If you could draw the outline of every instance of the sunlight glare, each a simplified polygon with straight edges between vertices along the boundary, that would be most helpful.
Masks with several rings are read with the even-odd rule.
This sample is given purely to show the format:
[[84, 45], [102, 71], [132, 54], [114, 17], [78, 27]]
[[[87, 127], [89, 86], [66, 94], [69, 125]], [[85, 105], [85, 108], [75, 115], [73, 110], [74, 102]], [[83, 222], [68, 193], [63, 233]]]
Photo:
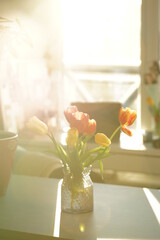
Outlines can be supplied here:
[[95, 240], [141, 240], [143, 239], [139, 239], [135, 238], [137, 239], [125, 238], [98, 238]]
[[85, 226], [82, 222], [79, 226], [79, 228], [81, 232], [85, 232]]
[[86, 1], [62, 0], [62, 7], [64, 44], [64, 64], [94, 64], [99, 65], [103, 64], [112, 65], [127, 65], [138, 66], [140, 63], [140, 13], [141, 0], [127, 2], [129, 0], [123, 0], [119, 1], [115, 0], [105, 0], [97, 1], [88, 0]]
[[61, 188], [62, 180], [60, 180], [58, 184], [57, 193], [56, 207], [55, 214], [55, 221], [53, 235], [55, 237], [59, 237], [60, 232], [60, 228], [61, 212]]
[[149, 189], [145, 188], [143, 188], [143, 190], [151, 207], [156, 217], [159, 224], [160, 224], [160, 204], [154, 196]]

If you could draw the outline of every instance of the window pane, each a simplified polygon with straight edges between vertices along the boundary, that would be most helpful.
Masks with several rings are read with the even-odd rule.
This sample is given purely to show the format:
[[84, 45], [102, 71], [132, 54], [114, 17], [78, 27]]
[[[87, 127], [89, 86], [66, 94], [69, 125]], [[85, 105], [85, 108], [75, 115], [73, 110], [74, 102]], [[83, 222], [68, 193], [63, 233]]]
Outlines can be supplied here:
[[63, 21], [64, 43], [64, 63], [68, 64], [107, 65], [113, 65], [140, 66], [140, 32], [141, 0], [93, 0], [62, 0], [63, 12]]

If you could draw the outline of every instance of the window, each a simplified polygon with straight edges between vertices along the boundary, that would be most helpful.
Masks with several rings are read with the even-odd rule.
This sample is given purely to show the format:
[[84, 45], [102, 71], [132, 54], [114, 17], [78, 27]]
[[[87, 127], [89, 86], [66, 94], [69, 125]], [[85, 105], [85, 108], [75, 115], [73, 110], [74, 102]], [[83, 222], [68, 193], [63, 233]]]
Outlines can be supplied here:
[[141, 17], [141, 0], [130, 0], [132, 1], [122, 0], [119, 1], [115, 0], [95, 0], [79, 1], [69, 0], [67, 1], [63, 0], [63, 12], [62, 10], [64, 33], [64, 63], [67, 64], [77, 65], [120, 66], [129, 66], [136, 67], [140, 66], [140, 39]]
[[[69, 102], [74, 102], [78, 101], [83, 102], [101, 102], [105, 101], [109, 102], [120, 102], [124, 106], [129, 106], [140, 112], [140, 99], [139, 95], [140, 79], [141, 53], [141, 0], [118, 0], [109, 1], [111, 0], [77, 1], [71, 0], [67, 1], [63, 0], [62, 3], [63, 29], [63, 58], [65, 69], [65, 89], [68, 102], [64, 101], [67, 106]], [[139, 118], [135, 127], [140, 127], [140, 116]]]
[[[24, 65], [16, 68], [17, 76], [13, 74], [14, 84], [17, 90], [19, 98], [18, 105], [22, 105], [22, 112], [20, 109], [17, 114], [22, 115], [22, 119], [28, 119], [29, 114], [26, 109], [29, 108], [29, 111], [44, 117], [42, 120], [54, 115], [56, 120], [53, 125], [57, 125], [57, 121], [62, 119], [63, 110], [69, 103], [74, 101], [89, 102], [117, 101], [121, 102], [123, 106], [129, 106], [138, 110], [138, 117], [141, 116], [143, 129], [148, 129], [150, 125], [150, 121], [151, 117], [146, 105], [146, 96], [145, 87], [143, 81], [143, 75], [147, 72], [149, 67], [154, 60], [159, 60], [158, 50], [159, 39], [158, 18], [159, 0], [149, 1], [151, 0], [79, 0], [45, 0], [37, 1], [33, 4], [32, 0], [24, 1], [20, 4], [13, 0], [14, 4], [10, 7], [9, 0], [5, 0], [3, 6], [1, 3], [1, 14], [13, 18], [18, 18], [22, 24], [22, 28], [33, 42], [32, 47], [27, 53], [28, 56]], [[31, 104], [35, 96], [37, 103]], [[140, 117], [136, 122], [140, 128]], [[31, 97], [25, 98], [27, 91]], [[61, 19], [63, 33], [61, 35]], [[31, 90], [31, 86], [37, 90]], [[34, 108], [38, 108], [36, 113]], [[63, 53], [63, 64], [61, 64], [62, 60]], [[47, 86], [45, 90], [43, 86]]]

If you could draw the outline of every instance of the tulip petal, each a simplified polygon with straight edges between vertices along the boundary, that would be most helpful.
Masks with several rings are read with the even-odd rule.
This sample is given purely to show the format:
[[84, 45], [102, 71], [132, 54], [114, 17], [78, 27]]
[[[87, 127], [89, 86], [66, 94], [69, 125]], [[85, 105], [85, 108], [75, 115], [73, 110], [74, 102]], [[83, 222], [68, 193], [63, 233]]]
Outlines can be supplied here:
[[89, 119], [89, 115], [85, 113], [77, 111], [78, 112], [76, 112], [72, 114], [72, 118], [70, 122], [70, 126], [73, 127], [77, 128], [79, 132], [80, 133], [84, 133], [86, 128], [87, 128]]
[[119, 121], [122, 125], [126, 123], [126, 121], [127, 123], [130, 115], [130, 108], [123, 108], [123, 106], [120, 110], [119, 115]]
[[121, 108], [119, 114], [119, 122], [123, 125], [127, 125], [129, 126], [133, 124], [136, 119], [137, 115], [136, 111], [134, 110], [129, 109], [131, 108]]
[[78, 111], [78, 110], [76, 106], [69, 106], [64, 112], [64, 114], [66, 118], [66, 119], [70, 124], [70, 122], [72, 118], [72, 114]]
[[96, 130], [96, 121], [93, 119], [89, 119], [87, 128], [85, 130], [85, 134], [88, 135], [89, 135], [95, 132]]
[[48, 126], [43, 122], [35, 116], [34, 116], [30, 118], [27, 124], [27, 128], [36, 133], [40, 135], [46, 135], [48, 132]]
[[123, 125], [121, 128], [123, 132], [129, 136], [132, 136], [133, 135], [131, 131], [125, 126], [127, 125]]
[[133, 124], [137, 117], [137, 114], [135, 110], [133, 110], [130, 115], [128, 122], [127, 126], [128, 125], [129, 126]]
[[96, 143], [102, 146], [107, 147], [111, 144], [111, 141], [105, 134], [101, 133], [97, 133], [95, 136], [95, 143]]
[[79, 134], [77, 129], [76, 128], [72, 128], [70, 129], [69, 129], [66, 140], [67, 145], [70, 146], [74, 146], [76, 143], [78, 139]]

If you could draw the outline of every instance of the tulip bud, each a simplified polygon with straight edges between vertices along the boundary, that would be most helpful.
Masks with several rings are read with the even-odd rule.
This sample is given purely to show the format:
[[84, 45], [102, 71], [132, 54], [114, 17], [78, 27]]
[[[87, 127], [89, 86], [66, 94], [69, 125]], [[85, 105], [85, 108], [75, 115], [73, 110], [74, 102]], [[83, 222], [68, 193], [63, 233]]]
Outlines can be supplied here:
[[97, 133], [95, 136], [95, 143], [105, 147], [108, 147], [111, 143], [111, 141], [105, 134], [101, 133]]
[[46, 135], [48, 132], [48, 126], [43, 122], [35, 116], [34, 116], [30, 118], [27, 124], [27, 127], [32, 131], [40, 135]]
[[70, 129], [69, 129], [66, 140], [67, 145], [70, 146], [74, 146], [76, 143], [78, 139], [79, 133], [77, 129], [76, 128], [72, 128]]

